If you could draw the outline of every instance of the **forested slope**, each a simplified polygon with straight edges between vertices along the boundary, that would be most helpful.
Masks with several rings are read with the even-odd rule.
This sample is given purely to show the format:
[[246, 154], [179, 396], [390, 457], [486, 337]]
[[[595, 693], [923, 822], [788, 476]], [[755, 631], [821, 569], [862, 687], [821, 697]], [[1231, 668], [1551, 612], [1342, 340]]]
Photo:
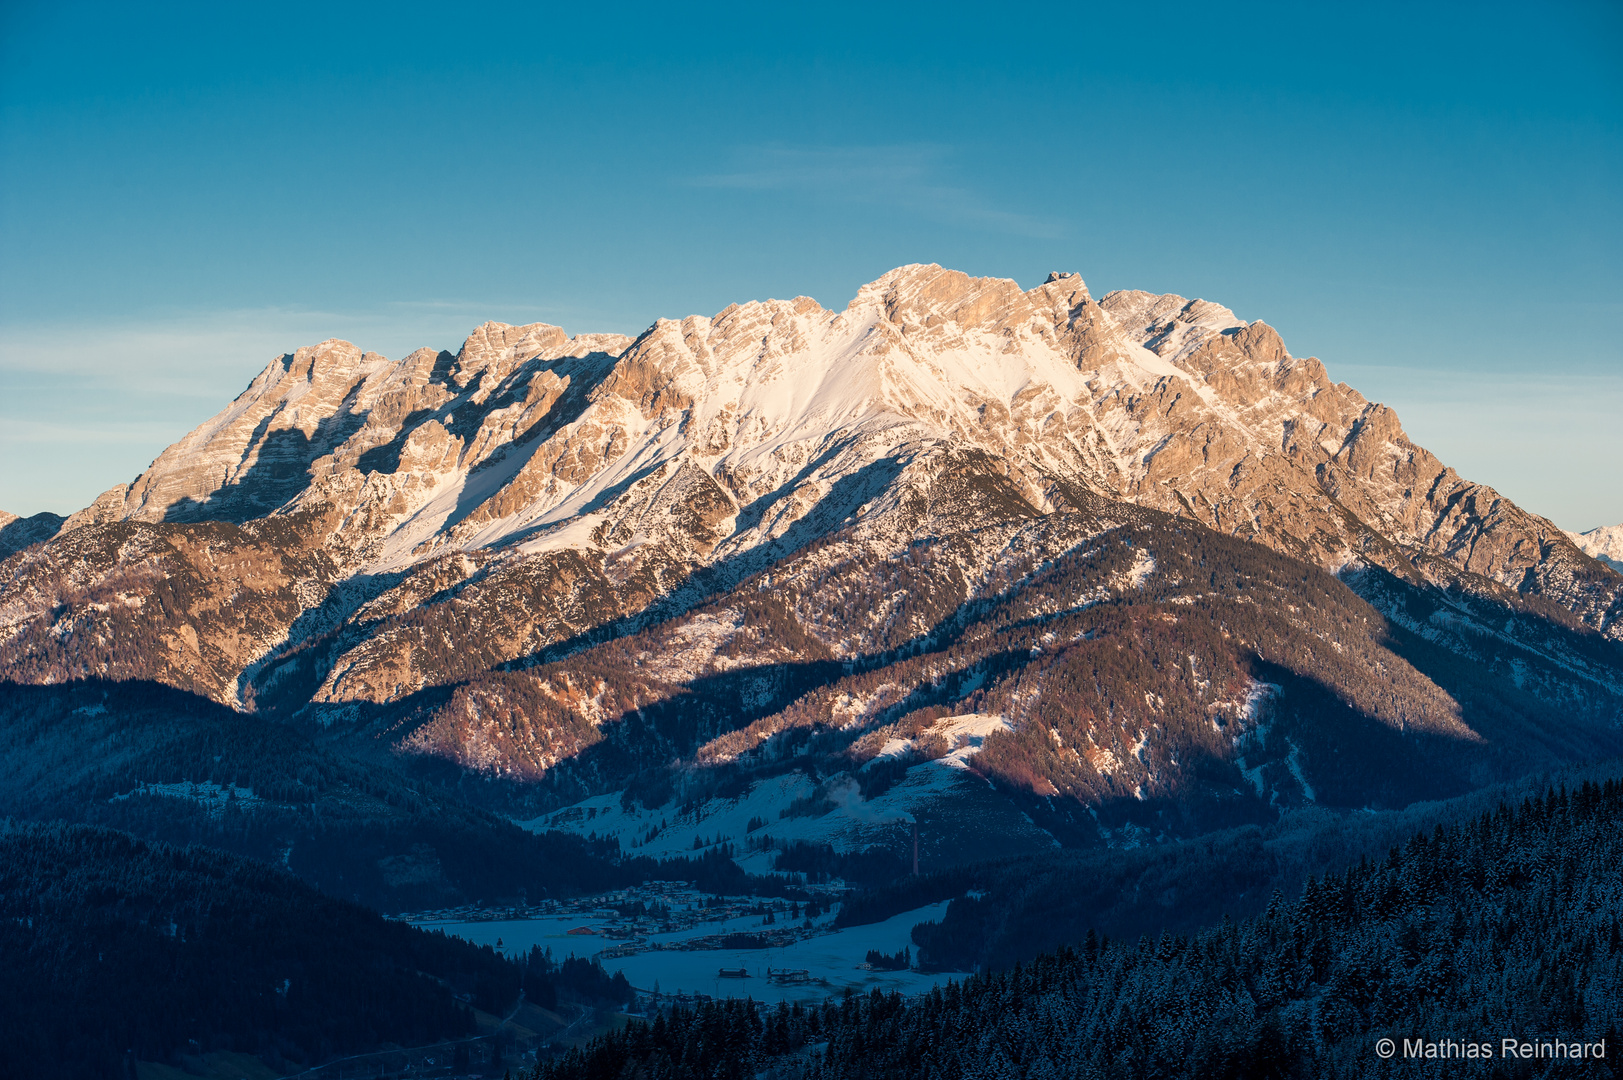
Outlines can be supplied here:
[[[845, 1078], [1066, 1077], [1356, 1077], [1437, 1075], [1437, 1061], [1404, 1057], [1403, 1040], [1486, 1041], [1494, 1053], [1490, 1076], [1618, 1076], [1620, 1007], [1623, 1003], [1623, 780], [1557, 790], [1412, 839], [1386, 856], [1310, 880], [1293, 902], [1277, 898], [1261, 916], [1185, 936], [1110, 942], [1094, 936], [1006, 971], [976, 976], [913, 1000], [873, 993], [809, 1009], [759, 1010], [743, 1002], [712, 1003], [628, 1028], [534, 1071], [537, 1080], [580, 1080], [621, 1075]], [[1605, 1062], [1506, 1061], [1500, 1039], [1513, 1037], [1608, 1045]], [[1380, 1037], [1395, 1039], [1398, 1056], [1386, 1062], [1375, 1051]]]
[[531, 833], [458, 797], [457, 791], [375, 760], [361, 760], [324, 745], [311, 731], [235, 712], [207, 699], [155, 683], [91, 681], [63, 686], [21, 686], [0, 682], [0, 815], [26, 820], [75, 822], [124, 830], [151, 841], [209, 846], [285, 868], [329, 894], [389, 912], [466, 903], [524, 903], [601, 891], [660, 877], [699, 881], [714, 891], [780, 887], [780, 882], [746, 881], [743, 871], [726, 858], [622, 859], [618, 844], [559, 832]]
[[160, 1062], [182, 1051], [236, 1050], [288, 1065], [391, 1043], [413, 1045], [473, 1032], [471, 1005], [494, 1011], [514, 1000], [521, 973], [491, 950], [386, 920], [368, 909], [323, 895], [286, 873], [215, 850], [148, 843], [118, 832], [89, 826], [0, 824], [0, 1012], [6, 1037], [0, 1040], [0, 1074], [10, 1077], [123, 1076], [126, 1055]]
[[437, 784], [408, 776], [385, 762], [366, 762], [324, 746], [312, 732], [235, 712], [207, 699], [155, 683], [98, 681], [35, 688], [0, 682], [0, 814], [33, 820], [61, 820], [106, 826], [175, 844], [204, 844], [286, 867], [330, 894], [390, 911], [466, 902], [568, 895], [622, 885], [637, 871], [616, 865], [616, 847], [560, 834], [538, 835], [522, 831], [503, 818], [474, 808]]

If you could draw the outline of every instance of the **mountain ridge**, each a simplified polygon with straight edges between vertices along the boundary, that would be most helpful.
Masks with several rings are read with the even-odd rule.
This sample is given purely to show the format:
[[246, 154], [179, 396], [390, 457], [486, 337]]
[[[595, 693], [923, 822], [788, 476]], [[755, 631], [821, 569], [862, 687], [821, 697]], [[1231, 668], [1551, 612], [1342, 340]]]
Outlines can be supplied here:
[[[1209, 525], [1310, 554], [1323, 565], [1350, 553], [1385, 564], [1384, 540], [1520, 590], [1531, 579], [1604, 633], [1615, 617], [1614, 604], [1584, 598], [1569, 578], [1586, 570], [1566, 536], [1484, 486], [1463, 480], [1407, 438], [1393, 412], [1328, 379], [1316, 358], [1292, 359], [1274, 330], [1207, 301], [1116, 291], [1095, 303], [1078, 276], [1055, 274], [1035, 290], [927, 266], [909, 266], [863, 287], [842, 313], [827, 311], [808, 298], [733, 305], [714, 316], [657, 321], [635, 341], [616, 335], [567, 336], [556, 326], [484, 324], [455, 355], [420, 350], [395, 363], [335, 339], [290, 354], [266, 369], [232, 407], [165, 452], [138, 480], [67, 519], [64, 529], [106, 520], [236, 519], [326, 500], [385, 536], [381, 547], [362, 547], [374, 566], [408, 564], [438, 549], [497, 548], [517, 534], [584, 524], [609, 488], [666, 466], [676, 474], [678, 496], [697, 484], [715, 503], [714, 519], [687, 523], [693, 539], [736, 550], [751, 546], [749, 531], [711, 535], [766, 479], [788, 480], [781, 457], [802, 464], [834, 434], [850, 440], [917, 426], [923, 439], [953, 438], [1008, 457], [1010, 478], [1037, 509], [1053, 509], [1065, 484], [1195, 517]], [[526, 460], [500, 468], [520, 448], [550, 433], [536, 422], [572, 390], [591, 398], [569, 432], [559, 431]], [[469, 473], [450, 508], [410, 482], [424, 474]], [[645, 512], [606, 531], [609, 539], [648, 526]], [[256, 472], [254, 498], [240, 508], [244, 476]], [[1089, 374], [1118, 378], [1089, 394]], [[458, 405], [474, 410], [481, 422], [455, 421]], [[1163, 422], [1190, 408], [1196, 414], [1180, 424]], [[306, 477], [280, 476], [303, 463]], [[726, 379], [749, 385], [729, 395]]]

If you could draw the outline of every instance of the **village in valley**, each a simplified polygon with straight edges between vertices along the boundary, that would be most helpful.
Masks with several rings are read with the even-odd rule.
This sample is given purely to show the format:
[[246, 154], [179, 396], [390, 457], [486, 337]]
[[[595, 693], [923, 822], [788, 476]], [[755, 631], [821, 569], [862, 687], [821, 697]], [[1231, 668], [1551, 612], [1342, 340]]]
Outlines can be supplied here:
[[913, 969], [910, 932], [916, 922], [940, 918], [945, 904], [932, 905], [870, 925], [836, 928], [833, 923], [846, 887], [837, 881], [800, 887], [807, 899], [709, 895], [685, 882], [654, 881], [592, 896], [499, 907], [468, 906], [403, 914], [398, 917], [428, 931], [442, 930], [518, 959], [538, 947], [561, 959], [569, 955], [599, 961], [607, 972], [623, 972], [645, 1008], [715, 997], [750, 997], [758, 1000], [812, 1003], [850, 988], [865, 991], [876, 986], [908, 993], [924, 990], [947, 976]]
[[[831, 924], [844, 890], [844, 882], [802, 885], [807, 900], [709, 895], [685, 882], [652, 881], [599, 895], [500, 907], [465, 906], [401, 914], [398, 918], [426, 929], [442, 929], [516, 955], [537, 943], [557, 953], [596, 959], [612, 971], [617, 962], [649, 952], [715, 952], [731, 959], [751, 953], [768, 958], [802, 941], [834, 933]], [[718, 963], [713, 978], [737, 980], [759, 978], [778, 985], [827, 984], [806, 968], [780, 967], [760, 960], [752, 963]], [[639, 985], [638, 992], [655, 999], [688, 997], [675, 987], [670, 995]], [[486, 942], [495, 927], [512, 931]], [[853, 970], [862, 970], [866, 962], [859, 959]]]

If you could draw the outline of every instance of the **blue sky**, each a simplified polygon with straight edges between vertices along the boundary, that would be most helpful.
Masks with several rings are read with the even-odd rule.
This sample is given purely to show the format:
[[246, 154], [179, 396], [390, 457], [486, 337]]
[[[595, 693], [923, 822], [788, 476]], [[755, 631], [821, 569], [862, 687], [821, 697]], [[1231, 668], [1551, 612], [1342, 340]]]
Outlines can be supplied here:
[[834, 308], [893, 265], [927, 261], [1034, 285], [1052, 269], [1080, 270], [1095, 294], [1135, 287], [1211, 299], [1278, 327], [1294, 354], [1321, 356], [1334, 376], [1397, 408], [1411, 436], [1467, 475], [1574, 530], [1623, 521], [1623, 292], [1623, 16], [1618, 5], [1063, 5], [551, 6], [448, 12], [446, 7], [8, 4], [0, 13], [0, 509], [68, 512], [136, 474], [166, 445], [220, 408], [275, 354], [334, 335], [394, 357], [422, 345], [453, 348], [484, 319], [636, 333], [657, 317], [713, 312], [736, 300], [807, 294]]

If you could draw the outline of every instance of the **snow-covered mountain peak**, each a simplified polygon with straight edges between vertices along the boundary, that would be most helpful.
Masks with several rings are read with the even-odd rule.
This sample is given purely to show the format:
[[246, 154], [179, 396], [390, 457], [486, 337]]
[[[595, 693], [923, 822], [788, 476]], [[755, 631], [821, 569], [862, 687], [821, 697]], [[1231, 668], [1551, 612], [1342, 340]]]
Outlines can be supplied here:
[[846, 309], [848, 313], [876, 312], [907, 334], [936, 330], [946, 335], [948, 324], [960, 330], [976, 329], [994, 333], [1023, 328], [1035, 319], [1049, 323], [1064, 322], [1077, 307], [1090, 299], [1081, 277], [1074, 274], [1063, 276], [1051, 275], [1049, 280], [1028, 292], [1011, 279], [974, 277], [933, 264], [916, 264], [896, 269], [860, 289]]
[[1618, 525], [1599, 527], [1583, 533], [1572, 533], [1568, 534], [1583, 552], [1623, 574], [1623, 524]]

